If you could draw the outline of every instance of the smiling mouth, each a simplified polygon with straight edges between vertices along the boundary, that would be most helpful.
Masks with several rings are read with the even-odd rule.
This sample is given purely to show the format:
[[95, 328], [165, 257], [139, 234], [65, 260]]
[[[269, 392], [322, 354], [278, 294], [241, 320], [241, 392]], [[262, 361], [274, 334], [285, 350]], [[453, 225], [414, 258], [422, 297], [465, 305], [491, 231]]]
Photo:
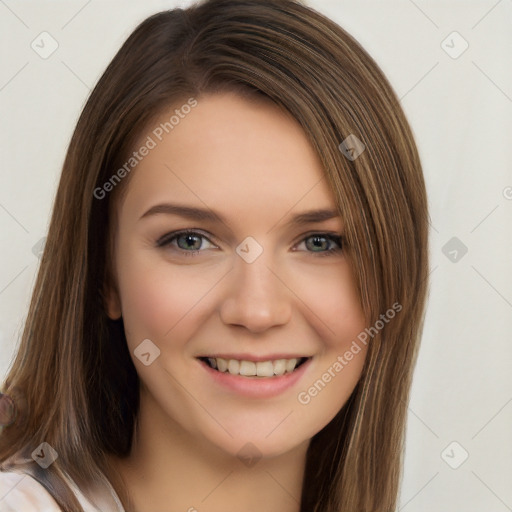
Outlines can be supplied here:
[[226, 359], [218, 357], [199, 357], [198, 359], [202, 361], [211, 368], [221, 373], [228, 373], [235, 376], [254, 377], [264, 377], [262, 378], [276, 377], [292, 373], [298, 369], [303, 364], [311, 358], [309, 357], [287, 359], [281, 359], [255, 362], [246, 360]]

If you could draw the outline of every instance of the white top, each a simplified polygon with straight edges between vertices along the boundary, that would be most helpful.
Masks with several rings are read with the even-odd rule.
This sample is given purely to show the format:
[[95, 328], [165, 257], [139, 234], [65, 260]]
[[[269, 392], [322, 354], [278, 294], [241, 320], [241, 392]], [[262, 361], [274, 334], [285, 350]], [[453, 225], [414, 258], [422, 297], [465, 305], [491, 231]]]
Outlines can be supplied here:
[[[35, 479], [27, 473], [14, 471], [0, 471], [0, 512], [62, 512], [62, 510], [47, 490]], [[67, 481], [85, 512], [125, 512], [123, 507], [115, 491], [109, 483], [107, 490], [102, 486], [97, 486], [92, 497], [94, 503], [88, 500], [76, 486], [72, 480], [68, 479]]]

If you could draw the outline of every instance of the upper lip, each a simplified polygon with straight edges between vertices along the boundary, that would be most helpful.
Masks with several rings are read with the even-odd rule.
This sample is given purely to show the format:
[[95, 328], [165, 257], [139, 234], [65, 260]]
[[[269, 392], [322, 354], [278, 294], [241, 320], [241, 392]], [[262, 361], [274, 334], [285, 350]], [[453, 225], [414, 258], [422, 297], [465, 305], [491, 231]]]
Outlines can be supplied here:
[[218, 354], [211, 354], [199, 356], [197, 357], [202, 358], [220, 358], [228, 360], [232, 359], [237, 360], [242, 360], [255, 362], [259, 362], [272, 360], [273, 361], [283, 359], [299, 359], [312, 357], [302, 354], [284, 354], [282, 353], [266, 355], [238, 354], [234, 354], [220, 353]]

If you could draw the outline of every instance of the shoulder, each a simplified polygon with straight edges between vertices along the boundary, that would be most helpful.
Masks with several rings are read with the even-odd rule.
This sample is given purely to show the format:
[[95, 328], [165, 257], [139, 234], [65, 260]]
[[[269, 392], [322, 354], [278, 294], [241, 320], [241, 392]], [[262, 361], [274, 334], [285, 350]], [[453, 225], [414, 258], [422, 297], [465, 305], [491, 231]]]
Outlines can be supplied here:
[[[0, 471], [0, 512], [62, 512], [62, 510], [48, 491], [34, 478], [30, 474], [20, 471]], [[67, 482], [74, 493], [80, 504], [85, 512], [125, 512], [122, 504], [115, 491], [106, 478], [104, 484], [96, 483], [88, 498], [83, 493], [68, 476]]]
[[0, 471], [0, 512], [62, 512], [56, 502], [43, 486], [28, 474], [12, 471]]

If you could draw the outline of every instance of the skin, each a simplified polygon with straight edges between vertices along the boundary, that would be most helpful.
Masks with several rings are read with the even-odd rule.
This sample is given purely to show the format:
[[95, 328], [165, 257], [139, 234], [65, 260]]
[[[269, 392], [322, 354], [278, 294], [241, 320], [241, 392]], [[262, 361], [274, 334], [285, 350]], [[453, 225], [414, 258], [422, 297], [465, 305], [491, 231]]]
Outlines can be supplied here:
[[[137, 512], [165, 511], [252, 512], [298, 512], [306, 454], [310, 439], [338, 413], [358, 382], [367, 350], [365, 346], [307, 405], [299, 403], [297, 395], [307, 389], [335, 363], [366, 326], [349, 261], [336, 241], [321, 238], [316, 247], [313, 234], [343, 235], [343, 223], [340, 217], [304, 225], [286, 224], [295, 213], [322, 208], [335, 210], [334, 196], [327, 185], [319, 159], [299, 124], [270, 101], [243, 99], [231, 92], [198, 97], [198, 105], [141, 161], [133, 172], [124, 199], [117, 205], [118, 225], [115, 233], [114, 286], [107, 291], [107, 312], [112, 319], [123, 317], [129, 349], [142, 384], [139, 428], [129, 458], [115, 461], [132, 494]], [[260, 355], [297, 353], [313, 357], [305, 373], [294, 386], [271, 398], [249, 398], [217, 385], [196, 357], [224, 352]], [[175, 203], [211, 209], [225, 217], [225, 223], [192, 220], [166, 213], [143, 216], [154, 204]], [[249, 264], [235, 252], [238, 245], [250, 235], [264, 250], [256, 260]], [[146, 367], [133, 352], [145, 338], [159, 348], [161, 354]], [[156, 241], [167, 233], [192, 227], [206, 238], [175, 239], [166, 247], [158, 247]], [[244, 464], [236, 454], [250, 441], [258, 454], [253, 465]], [[330, 247], [339, 250], [324, 255]], [[162, 122], [170, 117], [165, 111]]]

